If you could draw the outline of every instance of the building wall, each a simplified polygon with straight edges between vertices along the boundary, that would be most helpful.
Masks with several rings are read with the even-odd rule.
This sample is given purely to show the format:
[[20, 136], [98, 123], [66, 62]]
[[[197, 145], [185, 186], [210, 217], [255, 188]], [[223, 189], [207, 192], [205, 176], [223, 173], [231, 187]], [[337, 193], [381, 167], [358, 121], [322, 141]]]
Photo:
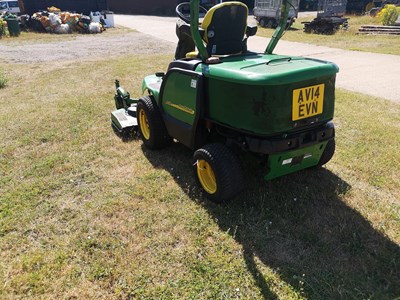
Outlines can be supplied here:
[[177, 0], [116, 0], [108, 0], [109, 9], [115, 13], [138, 14], [163, 15], [174, 15], [176, 4], [177, 6]]
[[[116, 13], [131, 14], [137, 14], [160, 15], [175, 15], [175, 8], [177, 3], [186, 2], [190, 0], [108, 0], [107, 2], [110, 10]], [[227, 1], [228, 0], [201, 0], [200, 3], [210, 3], [214, 4]], [[254, 5], [254, 0], [242, 0], [245, 4], [249, 6], [249, 9], [253, 9]]]
[[25, 0], [23, 1], [19, 1], [20, 8], [24, 8], [25, 13], [31, 14], [40, 10], [45, 10], [49, 7], [54, 6], [64, 11], [69, 11], [73, 12], [74, 11], [80, 13], [89, 14], [90, 11], [100, 11], [108, 9], [107, 2], [106, 0]]

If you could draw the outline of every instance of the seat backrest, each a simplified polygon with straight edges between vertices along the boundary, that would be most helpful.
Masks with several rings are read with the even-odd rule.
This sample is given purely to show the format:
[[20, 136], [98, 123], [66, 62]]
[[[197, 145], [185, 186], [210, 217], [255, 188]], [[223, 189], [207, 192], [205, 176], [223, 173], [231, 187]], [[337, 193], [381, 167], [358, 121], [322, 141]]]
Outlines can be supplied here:
[[247, 27], [248, 9], [246, 5], [241, 2], [233, 1], [231, 2], [224, 2], [214, 6], [206, 13], [201, 26], [205, 31], [203, 39], [206, 43], [206, 47], [209, 55], [226, 55], [239, 53], [246, 50], [246, 42], [245, 35]]

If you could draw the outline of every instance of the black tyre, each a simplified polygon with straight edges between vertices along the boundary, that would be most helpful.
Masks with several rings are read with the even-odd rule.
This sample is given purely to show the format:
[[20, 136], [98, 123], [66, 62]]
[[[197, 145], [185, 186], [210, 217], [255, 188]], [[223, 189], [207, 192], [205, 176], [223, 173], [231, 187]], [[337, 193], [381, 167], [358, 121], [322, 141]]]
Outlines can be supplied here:
[[155, 150], [156, 149], [160, 149], [166, 147], [172, 140], [167, 131], [161, 115], [155, 103], [154, 99], [150, 96], [146, 96], [139, 99], [137, 106], [137, 116], [139, 131], [144, 144], [147, 148]]
[[328, 142], [317, 166], [320, 167], [321, 167], [330, 161], [334, 154], [335, 150], [335, 140], [333, 139], [329, 141]]
[[261, 18], [259, 22], [260, 26], [264, 28], [273, 28], [275, 25], [275, 20], [271, 18]]
[[271, 18], [268, 18], [267, 20], [266, 27], [269, 28], [274, 28], [275, 26], [275, 20]]
[[216, 144], [208, 144], [194, 152], [194, 159], [195, 173], [197, 180], [209, 199], [214, 202], [219, 203], [230, 200], [239, 194], [243, 188], [243, 177], [238, 159], [231, 149], [222, 144], [214, 143]]

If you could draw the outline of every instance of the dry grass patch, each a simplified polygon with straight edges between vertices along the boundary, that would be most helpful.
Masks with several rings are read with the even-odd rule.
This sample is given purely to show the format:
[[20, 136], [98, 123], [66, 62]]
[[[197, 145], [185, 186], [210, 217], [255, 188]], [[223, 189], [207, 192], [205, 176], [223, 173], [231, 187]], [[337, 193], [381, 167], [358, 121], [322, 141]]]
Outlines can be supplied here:
[[[314, 18], [310, 17], [297, 19], [291, 29], [286, 32], [282, 39], [289, 41], [305, 43], [349, 50], [368, 52], [388, 54], [400, 55], [400, 40], [397, 36], [387, 35], [368, 35], [358, 34], [358, 29], [363, 25], [380, 25], [378, 18], [374, 18], [369, 16], [359, 16], [349, 15], [349, 25], [349, 29], [345, 31], [339, 31], [332, 35], [308, 34], [303, 32], [303, 24], [300, 22], [310, 21]], [[267, 29], [259, 27], [258, 30], [258, 35], [270, 38], [275, 30], [271, 29]]]

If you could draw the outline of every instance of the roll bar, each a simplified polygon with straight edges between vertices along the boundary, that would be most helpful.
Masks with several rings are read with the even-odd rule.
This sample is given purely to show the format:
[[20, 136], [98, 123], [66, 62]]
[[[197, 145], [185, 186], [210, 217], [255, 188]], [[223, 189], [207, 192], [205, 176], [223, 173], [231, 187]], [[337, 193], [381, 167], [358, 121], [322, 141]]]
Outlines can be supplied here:
[[281, 15], [280, 20], [278, 26], [275, 31], [264, 53], [267, 54], [272, 54], [272, 53], [283, 34], [287, 26], [287, 22], [289, 14], [290, 6], [292, 5], [289, 0], [283, 0], [282, 2], [281, 11]]
[[204, 44], [198, 28], [199, 28], [199, 0], [191, 0], [190, 3], [190, 11], [191, 23], [190, 21], [191, 34], [194, 40], [196, 46], [199, 52], [199, 54], [203, 61], [207, 60], [209, 57], [208, 53]]
[[[208, 60], [209, 56], [199, 31], [199, 0], [190, 0], [190, 14], [191, 20], [190, 24], [191, 34], [198, 50], [200, 56], [203, 61]], [[290, 0], [283, 0], [281, 8], [281, 16], [278, 27], [276, 29], [264, 53], [267, 54], [272, 54], [272, 53], [286, 28], [289, 11], [291, 5]]]

